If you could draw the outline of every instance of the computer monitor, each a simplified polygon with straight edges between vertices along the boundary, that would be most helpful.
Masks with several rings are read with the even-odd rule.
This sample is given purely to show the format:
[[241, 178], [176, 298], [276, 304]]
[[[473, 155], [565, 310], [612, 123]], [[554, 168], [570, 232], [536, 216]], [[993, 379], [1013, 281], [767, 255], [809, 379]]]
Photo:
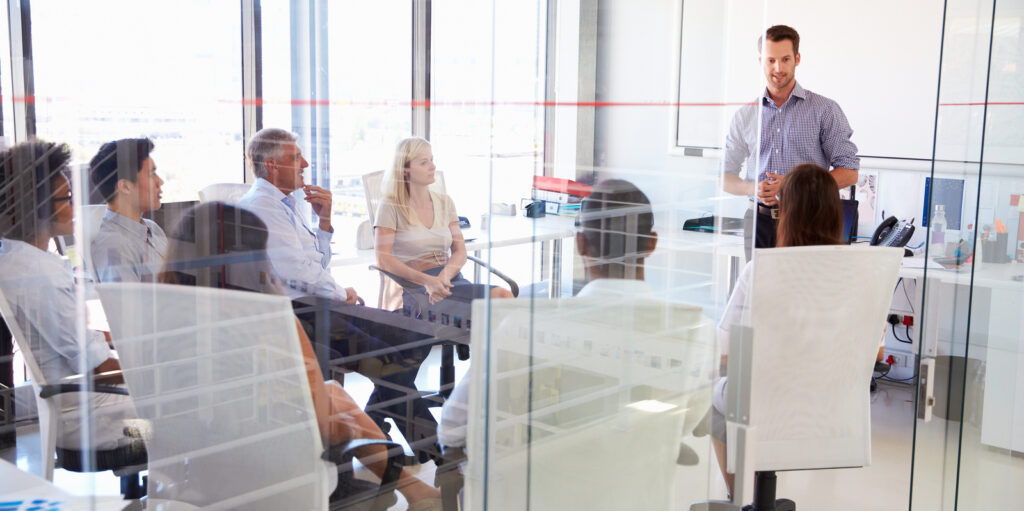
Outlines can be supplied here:
[[[935, 205], [943, 204], [947, 230], [961, 230], [961, 217], [963, 205], [964, 179], [951, 179], [926, 177], [923, 206], [922, 227], [927, 227], [935, 209]], [[930, 198], [934, 193], [934, 199]]]
[[842, 239], [844, 243], [851, 244], [857, 235], [857, 225], [859, 220], [858, 207], [858, 201], [854, 200], [842, 200], [843, 218], [843, 222]]

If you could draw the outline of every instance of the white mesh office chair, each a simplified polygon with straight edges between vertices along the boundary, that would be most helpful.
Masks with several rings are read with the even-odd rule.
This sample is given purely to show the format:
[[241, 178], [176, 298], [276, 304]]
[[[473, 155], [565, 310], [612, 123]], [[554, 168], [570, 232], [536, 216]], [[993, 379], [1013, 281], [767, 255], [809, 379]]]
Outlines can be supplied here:
[[[334, 472], [321, 458], [326, 459], [311, 398], [291, 304], [286, 297], [228, 290], [159, 284], [101, 284], [98, 288], [118, 350], [126, 381], [139, 414], [150, 421], [153, 430], [147, 441], [150, 463], [150, 498], [178, 501], [208, 509], [326, 509]], [[400, 467], [396, 462], [386, 479], [396, 481]], [[383, 509], [389, 502], [373, 501], [374, 509]]]
[[[7, 325], [26, 365], [36, 402], [39, 423], [40, 445], [43, 478], [52, 481], [55, 467], [77, 472], [97, 472], [111, 470], [120, 477], [122, 494], [127, 498], [138, 498], [146, 494], [138, 473], [146, 469], [147, 455], [143, 439], [138, 437], [121, 447], [107, 450], [82, 450], [69, 446], [57, 448], [58, 425], [62, 412], [75, 413], [70, 403], [78, 403], [78, 397], [68, 394], [81, 392], [88, 388], [81, 380], [49, 382], [41, 370], [32, 347], [33, 342], [42, 342], [42, 336], [52, 334], [58, 330], [55, 325], [39, 325], [31, 318], [40, 319], [39, 315], [19, 308], [5, 296], [4, 291], [0, 287], [0, 315]], [[98, 393], [127, 395], [127, 389], [116, 385], [92, 384], [89, 393]], [[24, 280], [18, 284], [7, 282], [7, 285], [32, 285], [32, 276], [24, 276]], [[130, 420], [119, 425], [123, 428], [131, 428], [137, 425]], [[113, 423], [104, 427], [117, 427]]]
[[202, 188], [198, 193], [200, 202], [209, 202], [218, 201], [233, 204], [237, 204], [239, 199], [251, 188], [252, 184], [240, 183], [215, 183]]
[[[586, 297], [533, 302], [514, 300], [490, 301], [491, 330], [474, 328], [471, 341], [477, 356], [467, 377], [471, 379], [468, 413], [466, 499], [467, 509], [547, 510], [578, 509], [614, 510], [631, 509], [673, 509], [677, 447], [686, 409], [696, 401], [707, 403], [710, 390], [710, 371], [713, 353], [711, 325], [698, 308], [641, 298], [614, 299]], [[474, 301], [476, 317], [486, 317], [485, 301]]]
[[738, 510], [752, 499], [755, 511], [793, 509], [792, 501], [775, 500], [775, 471], [859, 467], [871, 464], [870, 403], [868, 384], [903, 254], [903, 249], [846, 245], [763, 249], [756, 251], [749, 307], [750, 328], [733, 328], [729, 348], [727, 426], [728, 466], [736, 476], [733, 502], [709, 501], [695, 503], [690, 510], [727, 511]]

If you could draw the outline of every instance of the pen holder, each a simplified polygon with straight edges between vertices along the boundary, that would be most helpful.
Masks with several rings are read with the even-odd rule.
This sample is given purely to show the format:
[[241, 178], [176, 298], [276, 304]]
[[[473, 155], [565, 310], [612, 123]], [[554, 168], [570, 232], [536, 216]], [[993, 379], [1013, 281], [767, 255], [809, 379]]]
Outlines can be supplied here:
[[983, 253], [982, 262], [1005, 263], [1009, 262], [1009, 258], [1007, 254], [1008, 233], [997, 233], [994, 240], [983, 241]]

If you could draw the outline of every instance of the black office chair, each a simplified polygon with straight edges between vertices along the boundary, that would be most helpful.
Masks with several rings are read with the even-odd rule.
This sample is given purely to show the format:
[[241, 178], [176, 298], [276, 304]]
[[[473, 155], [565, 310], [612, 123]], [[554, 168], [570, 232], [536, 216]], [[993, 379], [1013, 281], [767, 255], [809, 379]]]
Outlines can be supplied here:
[[[148, 458], [145, 443], [144, 433], [136, 427], [126, 426], [124, 430], [125, 437], [131, 439], [127, 444], [115, 449], [87, 451], [58, 447], [53, 448], [56, 458], [54, 467], [80, 473], [110, 471], [120, 478], [121, 494], [127, 499], [138, 499], [146, 496], [146, 476], [140, 476], [140, 472], [147, 469]], [[65, 393], [86, 391], [85, 386], [80, 384], [59, 383], [41, 386], [39, 396], [44, 400]], [[123, 387], [113, 385], [96, 384], [88, 391], [100, 393], [128, 395], [128, 391]]]

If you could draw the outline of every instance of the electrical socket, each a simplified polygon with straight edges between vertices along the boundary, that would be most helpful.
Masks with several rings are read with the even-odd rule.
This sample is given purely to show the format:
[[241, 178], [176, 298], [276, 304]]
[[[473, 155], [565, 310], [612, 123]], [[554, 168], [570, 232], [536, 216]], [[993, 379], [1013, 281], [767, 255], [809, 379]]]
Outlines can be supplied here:
[[893, 363], [892, 368], [897, 369], [910, 369], [914, 355], [909, 353], [901, 352], [893, 352], [886, 354], [893, 357]]

